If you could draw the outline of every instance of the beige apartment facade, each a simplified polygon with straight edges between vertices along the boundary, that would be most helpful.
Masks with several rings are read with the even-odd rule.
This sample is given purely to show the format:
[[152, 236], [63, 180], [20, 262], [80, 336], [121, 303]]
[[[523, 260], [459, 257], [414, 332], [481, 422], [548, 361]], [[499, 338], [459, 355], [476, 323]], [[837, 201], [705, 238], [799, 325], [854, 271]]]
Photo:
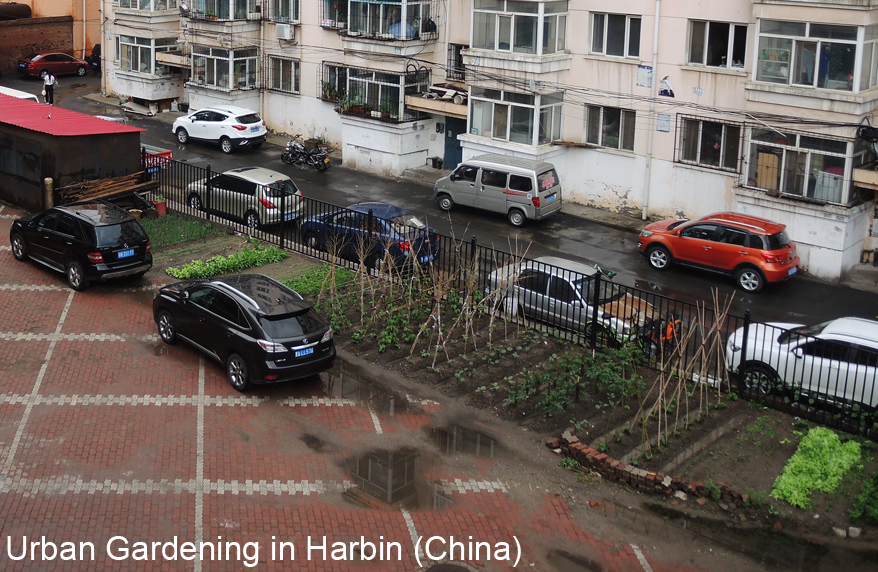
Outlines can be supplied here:
[[736, 210], [784, 222], [798, 245], [804, 268], [816, 276], [835, 280], [872, 253], [875, 198], [864, 165], [875, 159], [870, 142], [857, 136], [858, 128], [872, 121], [878, 93], [878, 0], [728, 0], [620, 0], [611, 4], [594, 0], [198, 0], [166, 11], [145, 34], [141, 20], [124, 32], [117, 17], [111, 35], [131, 37], [153, 67], [124, 71], [145, 81], [140, 87], [110, 79], [124, 59], [121, 48], [107, 76], [111, 91], [144, 99], [172, 98], [198, 108], [213, 103], [235, 103], [259, 110], [272, 130], [326, 139], [342, 148], [345, 165], [393, 176], [441, 156], [448, 166], [479, 153], [502, 153], [551, 161], [560, 173], [566, 200], [648, 218], [696, 217], [720, 210]]

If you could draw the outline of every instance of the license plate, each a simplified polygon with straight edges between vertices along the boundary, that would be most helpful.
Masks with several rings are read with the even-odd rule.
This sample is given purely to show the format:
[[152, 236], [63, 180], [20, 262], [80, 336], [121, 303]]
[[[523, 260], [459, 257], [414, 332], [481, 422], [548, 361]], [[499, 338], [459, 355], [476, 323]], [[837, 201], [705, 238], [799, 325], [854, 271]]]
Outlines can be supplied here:
[[330, 160], [328, 157], [324, 159], [324, 162], [328, 164], [329, 162], [330, 164]]
[[19, 63], [19, 67], [23, 67], [21, 68], [25, 67], [26, 64], [24, 63]]
[[425, 263], [430, 261], [432, 260], [432, 256], [430, 255], [424, 255], [419, 258], [419, 262], [421, 263]]
[[555, 200], [556, 196], [555, 194], [551, 194], [553, 195], [549, 195], [546, 199], [547, 203], [553, 202]]
[[296, 358], [305, 356], [310, 355], [314, 353], [314, 348], [312, 347], [313, 348], [309, 348], [301, 350], [296, 350], [295, 352], [295, 356]]
[[117, 258], [122, 258], [129, 257], [134, 255], [134, 249], [130, 249], [126, 250], [120, 251], [117, 254]]
[[289, 213], [284, 216], [284, 220], [290, 220], [294, 218], [295, 218], [295, 213]]
[[251, 128], [251, 132], [257, 132], [259, 131], [259, 127], [257, 126], [255, 126]]
[[788, 276], [790, 276], [794, 275], [797, 271], [797, 267], [792, 267], [788, 272]]

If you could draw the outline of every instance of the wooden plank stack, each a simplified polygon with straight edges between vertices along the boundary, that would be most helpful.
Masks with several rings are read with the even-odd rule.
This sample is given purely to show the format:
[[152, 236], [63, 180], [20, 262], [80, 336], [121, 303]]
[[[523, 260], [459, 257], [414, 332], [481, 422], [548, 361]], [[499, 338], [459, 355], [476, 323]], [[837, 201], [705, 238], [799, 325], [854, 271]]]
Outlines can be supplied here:
[[99, 199], [106, 200], [126, 209], [136, 208], [144, 210], [153, 207], [152, 202], [145, 199], [140, 193], [158, 191], [159, 181], [138, 182], [142, 179], [143, 171], [134, 174], [117, 177], [86, 181], [80, 182], [57, 189], [60, 204], [69, 204], [83, 201]]

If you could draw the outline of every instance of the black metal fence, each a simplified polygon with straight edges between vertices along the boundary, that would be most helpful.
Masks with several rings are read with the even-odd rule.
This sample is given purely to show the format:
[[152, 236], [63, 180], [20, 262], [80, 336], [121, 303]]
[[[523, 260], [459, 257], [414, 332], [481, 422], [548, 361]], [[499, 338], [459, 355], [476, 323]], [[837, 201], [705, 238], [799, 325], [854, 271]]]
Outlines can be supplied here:
[[[617, 284], [597, 268], [571, 262], [562, 268], [553, 263], [558, 259], [536, 259], [480, 245], [475, 236], [462, 240], [379, 218], [372, 211], [360, 212], [296, 194], [293, 187], [247, 183], [210, 170], [172, 160], [148, 168], [170, 210], [224, 225], [280, 247], [355, 269], [364, 264], [372, 271], [388, 264], [402, 270], [427, 271], [442, 280], [448, 290], [485, 298], [486, 308], [503, 313], [507, 319], [531, 323], [567, 340], [583, 342], [597, 348], [637, 344], [645, 356], [668, 375], [680, 376], [739, 394], [741, 398], [762, 400], [771, 406], [851, 432], [875, 436], [875, 418], [871, 413], [878, 405], [878, 352], [863, 347], [819, 340], [816, 330], [797, 332], [776, 328], [722, 311], [724, 302], [694, 303], [678, 300], [651, 291]], [[852, 327], [876, 327], [870, 321]]]

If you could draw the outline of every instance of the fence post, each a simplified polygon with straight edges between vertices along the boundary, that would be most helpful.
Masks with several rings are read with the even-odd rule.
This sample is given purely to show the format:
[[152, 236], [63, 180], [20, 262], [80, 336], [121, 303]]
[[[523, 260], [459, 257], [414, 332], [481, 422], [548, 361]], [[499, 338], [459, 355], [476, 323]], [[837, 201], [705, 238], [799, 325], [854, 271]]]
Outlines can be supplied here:
[[[472, 259], [472, 264], [467, 264], [466, 268], [468, 273], [472, 268], [472, 271], [476, 273], [476, 279], [478, 275], [477, 239], [476, 235], [472, 235], [470, 245], [470, 255]], [[470, 278], [467, 274], [464, 284], [458, 287], [467, 288]]]
[[590, 338], [591, 347], [597, 349], [597, 340], [598, 328], [602, 326], [598, 323], [598, 308], [600, 300], [600, 293], [602, 274], [599, 269], [594, 275], [594, 291], [592, 303], [592, 310], [591, 323], [593, 326]]
[[143, 146], [141, 149], [141, 166], [143, 170], [147, 170], [146, 161], [146, 150]]
[[738, 367], [739, 371], [744, 365], [746, 361], [747, 352], [748, 346], [749, 330], [751, 323], [751, 314], [749, 309], [747, 309], [744, 316], [743, 335], [741, 350], [741, 359]]
[[[207, 176], [205, 180], [206, 195], [205, 199], [204, 208], [206, 212], [210, 212], [211, 205], [212, 191], [211, 181], [212, 179], [211, 167], [209, 163], [207, 166], [206, 164]], [[210, 216], [208, 214], [208, 221], [210, 220]]]

